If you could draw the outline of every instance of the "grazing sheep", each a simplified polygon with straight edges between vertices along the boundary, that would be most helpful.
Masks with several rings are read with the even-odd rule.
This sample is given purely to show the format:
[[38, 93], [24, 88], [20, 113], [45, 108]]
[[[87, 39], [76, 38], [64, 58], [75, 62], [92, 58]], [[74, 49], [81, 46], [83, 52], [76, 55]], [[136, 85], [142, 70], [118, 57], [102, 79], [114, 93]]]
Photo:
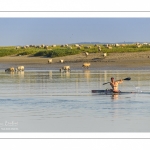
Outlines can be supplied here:
[[98, 47], [98, 51], [100, 52], [101, 51], [101, 47]]
[[79, 46], [76, 48], [80, 50], [81, 48], [81, 46]]
[[61, 69], [65, 71], [70, 71], [70, 66], [63, 66]]
[[106, 48], [111, 49], [113, 48], [109, 46]]
[[115, 44], [115, 47], [119, 46], [119, 44]]
[[45, 44], [44, 49], [48, 49], [48, 45], [46, 45]]
[[48, 63], [52, 63], [52, 59], [48, 59]]
[[63, 63], [65, 61], [61, 59], [60, 58], [60, 63]]
[[137, 45], [137, 48], [141, 47], [143, 45]]
[[10, 67], [10, 68], [5, 69], [5, 72], [14, 72], [15, 70], [15, 68], [14, 67]]
[[76, 44], [73, 46], [78, 47], [79, 47], [79, 44]]
[[19, 49], [21, 47], [18, 46], [14, 49]]
[[92, 47], [90, 46], [85, 46], [84, 49], [90, 49]]
[[88, 52], [85, 52], [85, 53], [86, 58], [89, 54]]
[[24, 71], [24, 66], [18, 66], [16, 69], [16, 71]]
[[107, 55], [107, 53], [103, 53], [103, 57], [106, 57]]
[[56, 47], [56, 45], [52, 45], [52, 47]]
[[90, 65], [90, 63], [85, 63], [81, 66], [88, 69]]
[[70, 46], [68, 46], [68, 49], [72, 49], [72, 47]]

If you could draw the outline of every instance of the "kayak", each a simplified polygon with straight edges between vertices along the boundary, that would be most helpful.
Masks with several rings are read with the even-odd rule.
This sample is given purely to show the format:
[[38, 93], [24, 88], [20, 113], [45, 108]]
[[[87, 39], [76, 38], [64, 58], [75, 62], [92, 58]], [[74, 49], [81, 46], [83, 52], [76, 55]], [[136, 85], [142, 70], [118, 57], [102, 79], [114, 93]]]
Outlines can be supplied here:
[[123, 91], [116, 92], [118, 93], [111, 91], [113, 90], [107, 89], [105, 90], [91, 90], [92, 93], [96, 93], [104, 95], [108, 95], [117, 94], [127, 94], [136, 93], [134, 94], [139, 93], [143, 93], [141, 92], [121, 92]]

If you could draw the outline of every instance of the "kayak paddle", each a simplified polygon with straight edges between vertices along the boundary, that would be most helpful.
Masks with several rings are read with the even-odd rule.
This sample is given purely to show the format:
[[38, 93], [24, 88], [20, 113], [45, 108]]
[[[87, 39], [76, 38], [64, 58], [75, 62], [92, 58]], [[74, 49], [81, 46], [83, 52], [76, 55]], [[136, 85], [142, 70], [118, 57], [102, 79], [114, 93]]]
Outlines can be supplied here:
[[[128, 77], [124, 79], [121, 80], [132, 80], [130, 79], [132, 78]], [[103, 85], [110, 83], [111, 82], [106, 82], [108, 83], [103, 83]]]

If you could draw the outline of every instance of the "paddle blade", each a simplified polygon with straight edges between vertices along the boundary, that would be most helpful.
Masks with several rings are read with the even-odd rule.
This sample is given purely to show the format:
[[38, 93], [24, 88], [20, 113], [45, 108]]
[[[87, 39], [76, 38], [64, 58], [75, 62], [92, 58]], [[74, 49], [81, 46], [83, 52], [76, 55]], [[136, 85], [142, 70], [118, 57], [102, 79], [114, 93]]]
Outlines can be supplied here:
[[111, 82], [106, 82], [108, 83], [103, 83], [103, 85], [110, 83]]
[[129, 77], [124, 79], [122, 80], [131, 80], [131, 78]]

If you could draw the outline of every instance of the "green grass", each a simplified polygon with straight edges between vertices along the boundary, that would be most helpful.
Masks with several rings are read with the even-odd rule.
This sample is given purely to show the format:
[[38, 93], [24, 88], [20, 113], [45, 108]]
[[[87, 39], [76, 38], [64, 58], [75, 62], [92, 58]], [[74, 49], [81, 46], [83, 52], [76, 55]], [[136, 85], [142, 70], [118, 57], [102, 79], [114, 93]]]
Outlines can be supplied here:
[[[74, 45], [72, 45], [72, 49], [70, 49], [67, 47], [62, 47], [58, 46], [54, 47], [50, 47], [48, 48], [49, 50], [43, 48], [39, 48], [31, 47], [24, 49], [23, 48], [15, 49], [15, 46], [0, 47], [0, 57], [12, 55], [17, 55], [15, 56], [24, 55], [40, 56], [53, 57], [51, 58], [65, 56], [69, 55], [73, 55], [85, 52], [94, 53], [99, 53], [98, 48], [93, 45], [89, 45], [92, 47], [89, 49], [85, 49], [84, 47], [88, 45], [82, 45], [81, 49], [77, 49]], [[111, 45], [112, 49], [109, 49], [105, 47], [102, 45], [100, 45], [102, 50], [101, 52], [113, 53], [118, 53], [131, 52], [135, 52], [150, 51], [150, 46], [148, 45], [144, 45], [139, 48], [136, 47], [136, 45], [132, 44], [129, 45], [116, 47], [112, 46]]]

